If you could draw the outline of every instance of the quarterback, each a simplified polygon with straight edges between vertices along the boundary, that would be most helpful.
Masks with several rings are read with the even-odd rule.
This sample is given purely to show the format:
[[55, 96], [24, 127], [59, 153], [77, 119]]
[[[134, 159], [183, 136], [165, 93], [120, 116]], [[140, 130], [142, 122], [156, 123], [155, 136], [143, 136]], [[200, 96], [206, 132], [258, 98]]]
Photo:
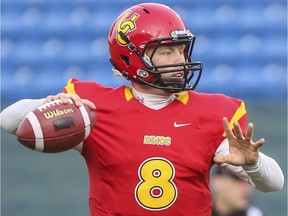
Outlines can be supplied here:
[[212, 211], [212, 197], [209, 187], [209, 175], [211, 167], [216, 163], [245, 180], [258, 189], [265, 192], [281, 190], [284, 183], [283, 173], [275, 160], [258, 150], [266, 142], [263, 138], [257, 141], [252, 140], [254, 127], [252, 123], [247, 124], [247, 116], [244, 101], [220, 94], [205, 94], [194, 91], [198, 83], [202, 72], [202, 62], [192, 62], [192, 53], [195, 37], [187, 28], [180, 16], [172, 9], [164, 5], [153, 3], [143, 3], [127, 9], [112, 24], [108, 37], [108, 42], [113, 72], [131, 81], [131, 86], [120, 86], [116, 88], [106, 87], [94, 81], [81, 81], [74, 78], [69, 80], [62, 92], [39, 100], [21, 100], [8, 107], [1, 113], [2, 128], [14, 134], [19, 124], [29, 111], [44, 103], [59, 99], [66, 103], [68, 98], [72, 99], [76, 105], [87, 104], [97, 112], [97, 122], [90, 135], [76, 147], [86, 161], [90, 178], [89, 201], [91, 216], [154, 216], [210, 216]]

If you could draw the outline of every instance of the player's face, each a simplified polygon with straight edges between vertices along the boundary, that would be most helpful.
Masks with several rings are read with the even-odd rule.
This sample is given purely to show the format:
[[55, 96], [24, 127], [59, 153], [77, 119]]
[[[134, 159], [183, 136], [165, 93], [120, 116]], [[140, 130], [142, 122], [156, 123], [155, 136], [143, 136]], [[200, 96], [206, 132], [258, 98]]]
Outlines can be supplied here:
[[[173, 64], [178, 64], [185, 63], [185, 58], [184, 53], [185, 45], [160, 45], [153, 56], [152, 60], [154, 64], [158, 66], [162, 65]], [[164, 89], [159, 89], [145, 85], [140, 85], [136, 83], [133, 83], [133, 86], [139, 91], [146, 93], [160, 95], [161, 95], [165, 96], [173, 94], [171, 92], [163, 90]], [[172, 78], [183, 79], [184, 73], [185, 72], [180, 71], [179, 72], [165, 73], [161, 74], [161, 78], [163, 79], [163, 78], [167, 79]], [[150, 58], [153, 52], [155, 47], [151, 47], [146, 50], [146, 55]], [[158, 70], [163, 71], [167, 70], [168, 69], [162, 68]], [[176, 68], [170, 67], [169, 66], [169, 70], [175, 69]]]
[[[162, 45], [157, 48], [157, 49], [152, 59], [153, 63], [158, 66], [170, 64], [180, 64], [185, 63], [185, 58], [184, 53], [185, 45]], [[162, 73], [161, 76], [163, 78], [177, 78], [182, 79], [183, 77], [184, 72], [183, 71], [179, 71], [179, 72], [166, 73]], [[150, 57], [154, 49], [155, 48], [152, 48], [148, 49], [146, 54]], [[159, 71], [164, 71], [168, 69], [162, 68], [160, 68]], [[173, 67], [169, 67], [169, 70], [174, 69]]]

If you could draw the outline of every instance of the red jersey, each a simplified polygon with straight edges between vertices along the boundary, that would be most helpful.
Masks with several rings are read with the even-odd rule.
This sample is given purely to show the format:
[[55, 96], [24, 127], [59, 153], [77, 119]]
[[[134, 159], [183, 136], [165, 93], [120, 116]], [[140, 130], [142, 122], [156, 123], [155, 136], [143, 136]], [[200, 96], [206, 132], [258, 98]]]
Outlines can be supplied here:
[[96, 106], [97, 122], [89, 137], [83, 143], [82, 154], [86, 161], [89, 172], [90, 183], [89, 198], [91, 216], [150, 216], [154, 215], [161, 216], [210, 216], [212, 211], [212, 198], [209, 188], [209, 177], [210, 169], [213, 164], [213, 157], [216, 150], [225, 138], [222, 122], [222, 117], [226, 117], [232, 122], [237, 120], [245, 131], [246, 115], [245, 106], [242, 101], [219, 94], [206, 94], [193, 91], [179, 93], [177, 99], [165, 107], [159, 110], [154, 110], [147, 107], [134, 98], [130, 88], [126, 86], [115, 88], [108, 88], [94, 82], [86, 82], [70, 80], [64, 91], [78, 94], [81, 98], [91, 100]]

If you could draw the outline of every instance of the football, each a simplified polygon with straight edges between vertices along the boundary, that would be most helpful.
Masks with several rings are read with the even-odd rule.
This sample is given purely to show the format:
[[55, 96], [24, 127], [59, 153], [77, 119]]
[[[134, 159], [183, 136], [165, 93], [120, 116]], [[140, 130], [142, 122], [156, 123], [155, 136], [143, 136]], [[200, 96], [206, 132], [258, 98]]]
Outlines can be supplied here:
[[81, 143], [86, 138], [87, 138], [95, 124], [97, 119], [95, 110], [92, 110], [88, 105], [84, 104], [79, 107], [76, 106], [70, 98], [67, 104], [63, 104], [60, 99], [43, 104], [28, 114], [18, 127], [16, 134], [17, 140], [26, 147], [41, 152], [51, 153], [62, 152], [70, 149]]

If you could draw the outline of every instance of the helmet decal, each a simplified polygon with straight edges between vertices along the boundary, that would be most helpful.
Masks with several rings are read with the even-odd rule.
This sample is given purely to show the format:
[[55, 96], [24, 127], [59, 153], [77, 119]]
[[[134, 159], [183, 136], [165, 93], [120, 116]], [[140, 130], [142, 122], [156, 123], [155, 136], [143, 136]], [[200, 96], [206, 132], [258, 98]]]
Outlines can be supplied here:
[[122, 32], [124, 35], [136, 29], [136, 21], [137, 19], [140, 15], [136, 13], [134, 13], [129, 19], [125, 19], [131, 14], [131, 11], [127, 11], [119, 21], [118, 25], [117, 26], [117, 37], [116, 37], [119, 44], [123, 46], [127, 45], [127, 43], [126, 41], [122, 39], [121, 34], [120, 36], [119, 32]]

